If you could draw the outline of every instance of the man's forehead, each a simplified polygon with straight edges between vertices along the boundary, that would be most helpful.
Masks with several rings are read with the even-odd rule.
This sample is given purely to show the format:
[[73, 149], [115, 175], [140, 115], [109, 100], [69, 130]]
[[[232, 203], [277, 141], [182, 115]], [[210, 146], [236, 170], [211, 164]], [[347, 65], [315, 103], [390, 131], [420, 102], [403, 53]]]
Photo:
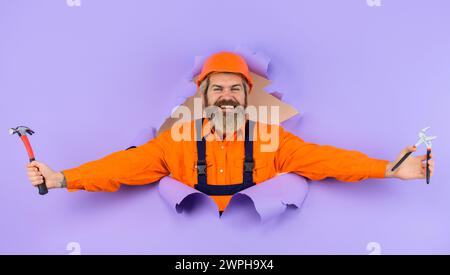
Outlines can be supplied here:
[[227, 85], [241, 85], [243, 80], [242, 76], [240, 74], [230, 73], [213, 73], [210, 77], [210, 84], [211, 86], [215, 84], [220, 86]]

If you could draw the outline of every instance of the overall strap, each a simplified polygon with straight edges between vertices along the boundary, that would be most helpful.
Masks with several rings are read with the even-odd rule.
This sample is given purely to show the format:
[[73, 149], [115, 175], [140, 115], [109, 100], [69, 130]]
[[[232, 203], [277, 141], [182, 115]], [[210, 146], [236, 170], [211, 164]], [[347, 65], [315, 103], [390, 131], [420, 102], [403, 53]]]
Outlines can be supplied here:
[[245, 127], [245, 142], [244, 140], [245, 153], [243, 177], [243, 182], [238, 184], [224, 185], [207, 185], [206, 164], [206, 142], [201, 133], [203, 125], [203, 119], [196, 120], [197, 148], [197, 174], [198, 182], [195, 188], [200, 191], [209, 195], [232, 195], [254, 185], [253, 178], [253, 170], [254, 166], [253, 153], [253, 131], [255, 122], [251, 121], [247, 121]]
[[204, 118], [196, 120], [196, 126], [195, 124], [197, 139], [197, 171], [198, 185], [205, 186], [206, 186], [207, 182], [206, 167], [206, 143], [205, 139], [202, 135], [202, 131]]
[[243, 183], [244, 185], [248, 185], [253, 184], [253, 171], [254, 167], [253, 150], [253, 130], [255, 122], [247, 120], [245, 127], [245, 144], [244, 142], [245, 149], [245, 157], [244, 161], [243, 178]]

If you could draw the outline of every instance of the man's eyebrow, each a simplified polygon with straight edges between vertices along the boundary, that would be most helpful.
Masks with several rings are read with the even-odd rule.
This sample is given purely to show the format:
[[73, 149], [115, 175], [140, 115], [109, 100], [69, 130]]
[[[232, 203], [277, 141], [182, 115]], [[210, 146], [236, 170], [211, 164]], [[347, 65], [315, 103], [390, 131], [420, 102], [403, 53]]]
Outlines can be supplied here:
[[[232, 88], [237, 86], [241, 87], [244, 86], [240, 83], [236, 84], [231, 85]], [[212, 87], [217, 86], [215, 87], [223, 88], [223, 86], [218, 84], [213, 84]]]

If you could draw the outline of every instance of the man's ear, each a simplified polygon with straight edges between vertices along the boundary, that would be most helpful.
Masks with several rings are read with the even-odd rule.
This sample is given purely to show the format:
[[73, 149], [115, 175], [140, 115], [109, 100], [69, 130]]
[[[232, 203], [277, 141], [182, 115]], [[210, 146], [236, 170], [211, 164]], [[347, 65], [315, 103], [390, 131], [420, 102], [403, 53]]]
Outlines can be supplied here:
[[202, 101], [205, 107], [206, 105], [207, 107], [207, 102], [208, 98], [207, 95], [207, 91], [209, 88], [209, 77], [206, 78], [206, 79], [202, 81], [199, 87], [199, 91], [201, 95]]
[[244, 102], [246, 108], [248, 105], [248, 98], [250, 91], [246, 89], [245, 89], [244, 93], [245, 91], [245, 95]]
[[201, 99], [204, 107], [208, 106], [207, 105], [207, 96], [204, 91], [200, 90]]

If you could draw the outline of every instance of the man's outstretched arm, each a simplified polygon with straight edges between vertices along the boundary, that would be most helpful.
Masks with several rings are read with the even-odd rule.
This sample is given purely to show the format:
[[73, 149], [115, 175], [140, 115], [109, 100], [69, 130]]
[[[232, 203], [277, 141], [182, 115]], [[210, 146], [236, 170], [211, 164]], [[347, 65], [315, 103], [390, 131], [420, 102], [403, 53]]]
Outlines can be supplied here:
[[164, 157], [165, 138], [166, 132], [158, 137], [136, 148], [115, 152], [97, 160], [91, 161], [83, 164], [75, 168], [63, 170], [60, 172], [54, 171], [47, 165], [41, 162], [35, 161], [27, 165], [28, 176], [33, 185], [42, 184], [42, 177], [45, 177], [47, 187], [52, 188], [65, 187], [64, 183], [69, 191], [79, 190], [96, 191], [107, 191], [112, 192], [117, 190], [121, 184], [140, 185], [157, 181], [170, 173], [165, 162]]
[[[376, 178], [395, 177], [403, 179], [412, 179], [425, 178], [425, 166], [422, 162], [426, 160], [426, 156], [410, 157], [398, 168], [393, 172], [390, 171], [394, 164], [409, 150], [414, 151], [414, 147], [408, 147], [399, 154], [396, 160], [391, 162], [387, 160], [378, 159], [369, 157], [365, 154], [358, 151], [342, 149], [327, 145], [321, 145], [305, 142], [300, 138], [286, 131], [280, 127], [280, 144], [277, 152], [275, 161], [279, 172], [294, 172], [312, 180], [320, 180], [328, 177], [332, 177], [338, 180], [348, 182], [354, 182], [363, 180], [369, 178]], [[430, 172], [433, 173], [434, 167], [434, 161], [430, 160]]]

